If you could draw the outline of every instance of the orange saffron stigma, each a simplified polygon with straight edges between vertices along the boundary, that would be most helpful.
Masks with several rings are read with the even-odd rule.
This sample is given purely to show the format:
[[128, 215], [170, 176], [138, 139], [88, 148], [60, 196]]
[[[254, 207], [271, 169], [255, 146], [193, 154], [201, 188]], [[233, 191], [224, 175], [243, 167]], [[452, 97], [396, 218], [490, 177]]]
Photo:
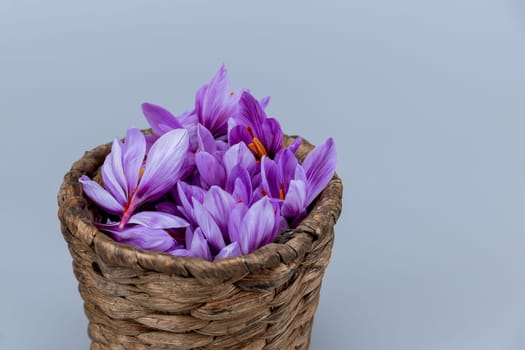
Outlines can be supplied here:
[[284, 182], [281, 182], [281, 184], [279, 192], [279, 198], [282, 200], [286, 199], [285, 198], [284, 186]]
[[252, 143], [248, 144], [249, 149], [256, 155], [258, 159], [262, 158], [264, 156], [268, 156], [268, 152], [263, 144], [260, 140], [260, 139], [255, 136], [251, 127], [247, 125], [247, 128], [246, 128], [252, 139]]
[[263, 189], [261, 189], [261, 193], [263, 196], [267, 196], [267, 192]]

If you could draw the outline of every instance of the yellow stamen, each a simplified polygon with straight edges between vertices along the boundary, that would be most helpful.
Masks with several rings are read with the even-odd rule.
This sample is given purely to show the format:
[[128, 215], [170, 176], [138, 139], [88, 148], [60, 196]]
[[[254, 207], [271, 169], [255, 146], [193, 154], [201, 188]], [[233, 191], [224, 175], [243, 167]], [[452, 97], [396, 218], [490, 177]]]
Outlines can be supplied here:
[[139, 171], [139, 179], [143, 176], [145, 169], [146, 168], [141, 167]]

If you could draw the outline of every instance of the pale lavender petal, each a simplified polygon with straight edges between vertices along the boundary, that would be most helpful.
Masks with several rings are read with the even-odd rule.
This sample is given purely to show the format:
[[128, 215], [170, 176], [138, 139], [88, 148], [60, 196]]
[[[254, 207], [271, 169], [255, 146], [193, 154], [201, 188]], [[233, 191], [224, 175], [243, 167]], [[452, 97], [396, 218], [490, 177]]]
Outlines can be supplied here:
[[298, 180], [292, 180], [290, 182], [288, 191], [282, 205], [282, 209], [281, 214], [285, 217], [289, 218], [293, 218], [301, 214], [305, 210], [306, 206], [306, 195], [307, 191], [305, 182]]
[[191, 227], [189, 227], [186, 229], [185, 236], [185, 240], [186, 248], [189, 249], [191, 248], [191, 244], [193, 240], [194, 234], [194, 232]]
[[256, 159], [252, 152], [249, 149], [243, 141], [232, 146], [224, 153], [223, 158], [223, 163], [227, 173], [231, 173], [233, 168], [238, 165], [239, 165], [245, 169], [251, 174], [253, 174], [256, 168]]
[[234, 199], [238, 202], [243, 202], [248, 205], [251, 205], [252, 200], [253, 189], [250, 175], [247, 170], [243, 168], [239, 165], [236, 165], [228, 176], [226, 191], [231, 194]]
[[268, 195], [274, 198], [280, 198], [281, 183], [283, 183], [282, 171], [274, 161], [267, 157], [263, 157], [261, 164], [261, 174], [262, 186]]
[[210, 154], [206, 152], [198, 152], [195, 157], [196, 166], [202, 179], [206, 185], [210, 187], [214, 185], [217, 185], [221, 187], [225, 187], [226, 175], [223, 165], [214, 157]]
[[204, 151], [212, 154], [216, 152], [217, 148], [215, 140], [212, 134], [207, 128], [200, 124], [197, 125], [197, 130], [198, 150], [200, 151]]
[[146, 142], [144, 136], [139, 129], [133, 128], [127, 131], [124, 145], [122, 147], [122, 161], [127, 182], [127, 193], [130, 194], [134, 191], [138, 184], [140, 173], [144, 160], [146, 149]]
[[336, 165], [336, 151], [334, 142], [332, 138], [330, 138], [322, 144], [314, 148], [305, 159], [302, 165], [306, 172], [307, 186], [308, 191], [306, 199], [307, 204], [309, 205], [325, 187], [332, 178], [334, 174]]
[[268, 118], [263, 122], [262, 127], [262, 133], [260, 136], [261, 140], [266, 148], [269, 155], [275, 155], [282, 148], [283, 134], [281, 127], [277, 120], [273, 118]]
[[216, 256], [214, 260], [223, 259], [225, 258], [238, 256], [242, 255], [238, 242], [233, 242], [222, 249]]
[[231, 242], [241, 242], [241, 236], [245, 233], [241, 233], [241, 226], [243, 219], [246, 214], [248, 210], [248, 206], [243, 203], [238, 203], [233, 209], [230, 214], [229, 219], [228, 228], [228, 232]]
[[174, 115], [167, 110], [160, 106], [154, 104], [148, 103], [142, 103], [142, 109], [143, 113], [151, 127], [156, 135], [160, 136], [169, 131], [174, 129], [178, 129], [183, 127], [175, 117]]
[[107, 212], [111, 214], [120, 215], [123, 213], [123, 208], [115, 198], [107, 191], [103, 188], [96, 182], [91, 180], [87, 176], [83, 175], [83, 176], [79, 178], [79, 182], [83, 184], [83, 190], [88, 197], [92, 200], [100, 207]]
[[184, 160], [188, 150], [188, 135], [186, 130], [182, 129], [175, 129], [164, 134], [153, 145], [147, 157], [144, 173], [138, 185], [136, 193], [137, 201], [143, 202], [156, 199], [160, 197], [176, 184], [179, 178]]
[[110, 234], [118, 242], [129, 244], [143, 249], [163, 252], [172, 249], [177, 245], [176, 241], [165, 231], [161, 229], [155, 229], [142, 226], [139, 225], [127, 226], [121, 229], [117, 225], [100, 224], [95, 225], [101, 230]]
[[123, 243], [129, 244], [139, 248], [152, 251], [163, 252], [171, 249], [177, 242], [164, 230], [160, 229], [156, 229], [140, 226], [134, 226], [129, 228], [125, 228], [118, 234], [119, 236], [118, 240]]
[[283, 216], [281, 214], [281, 205], [282, 205], [281, 201], [274, 201], [270, 200], [271, 203], [273, 208], [274, 225], [269, 233], [264, 235], [264, 237], [260, 245], [261, 246], [268, 244], [274, 241], [280, 231], [280, 229], [283, 225], [283, 221], [287, 220], [283, 220]]
[[106, 160], [102, 168], [103, 181], [105, 177], [111, 187], [107, 187], [111, 192], [113, 194], [113, 191], [118, 191], [113, 195], [117, 198], [123, 195], [126, 200], [126, 202], [129, 195], [128, 190], [127, 181], [124, 173], [124, 169], [122, 161], [122, 145], [119, 139], [115, 139], [112, 145], [111, 153], [106, 157]]
[[243, 254], [247, 254], [255, 250], [261, 246], [264, 241], [268, 240], [268, 236], [273, 235], [276, 217], [275, 218], [274, 208], [267, 197], [266, 197], [252, 205], [252, 207], [248, 210], [241, 223], [240, 230], [241, 235], [240, 240], [241, 250]]
[[225, 135], [227, 131], [227, 125], [228, 119], [235, 111], [237, 103], [237, 97], [232, 94], [230, 90], [230, 85], [224, 65], [222, 65], [217, 73], [212, 79], [209, 84], [205, 85], [199, 89], [196, 98], [196, 110], [199, 120], [204, 126], [210, 130], [215, 137], [219, 137]]
[[208, 239], [209, 243], [214, 249], [218, 250], [222, 249], [225, 245], [225, 243], [222, 232], [221, 232], [219, 227], [211, 215], [205, 207], [197, 201], [193, 202], [195, 216], [204, 236]]
[[122, 189], [120, 182], [116, 179], [116, 175], [113, 170], [113, 157], [110, 153], [106, 158], [102, 167], [101, 168], [101, 173], [104, 186], [107, 190], [119, 203], [123, 208], [127, 203], [127, 187]]
[[178, 248], [168, 251], [167, 253], [175, 256], [184, 257], [193, 257], [193, 256], [190, 250], [178, 247]]
[[185, 227], [189, 225], [187, 221], [177, 216], [163, 212], [147, 211], [142, 211], [131, 216], [128, 223], [133, 224], [137, 224], [151, 228], [158, 229], [178, 228]]
[[200, 228], [197, 228], [193, 236], [191, 247], [191, 252], [193, 257], [199, 257], [204, 259], [210, 261], [212, 260], [212, 256], [210, 250], [210, 248], [206, 239]]
[[212, 186], [206, 194], [204, 201], [204, 205], [223, 234], [223, 236], [227, 233], [228, 227], [228, 218], [232, 209], [237, 204], [233, 196], [217, 186]]
[[285, 192], [288, 188], [287, 184], [291, 181], [290, 180], [294, 179], [297, 168], [302, 168], [294, 154], [288, 149], [284, 149], [278, 153], [278, 160], [276, 156], [276, 161], [282, 172], [282, 180], [285, 184]]

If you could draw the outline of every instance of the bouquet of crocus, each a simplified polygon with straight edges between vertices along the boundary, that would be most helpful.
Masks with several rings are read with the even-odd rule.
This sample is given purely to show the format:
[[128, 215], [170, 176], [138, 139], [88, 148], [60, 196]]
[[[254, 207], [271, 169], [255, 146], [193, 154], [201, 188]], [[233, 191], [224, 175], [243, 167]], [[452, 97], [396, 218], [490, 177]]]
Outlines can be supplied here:
[[234, 256], [245, 255], [274, 240], [280, 232], [295, 227], [306, 215], [309, 206], [334, 175], [336, 159], [335, 143], [330, 139], [315, 148], [301, 162], [294, 156], [302, 141], [298, 137], [287, 147], [283, 147], [283, 133], [277, 119], [267, 117], [265, 110], [270, 98], [256, 100], [247, 89], [236, 92], [231, 90], [226, 70], [223, 65], [212, 79], [197, 91], [194, 109], [177, 116], [157, 105], [146, 103], [142, 105], [143, 112], [152, 129], [152, 134], [146, 135], [137, 129], [129, 129], [124, 140], [114, 139], [111, 150], [100, 170], [101, 180], [97, 182], [83, 175], [80, 179], [85, 193], [100, 209], [95, 225], [116, 240], [142, 249], [189, 257], [199, 257], [210, 261]]

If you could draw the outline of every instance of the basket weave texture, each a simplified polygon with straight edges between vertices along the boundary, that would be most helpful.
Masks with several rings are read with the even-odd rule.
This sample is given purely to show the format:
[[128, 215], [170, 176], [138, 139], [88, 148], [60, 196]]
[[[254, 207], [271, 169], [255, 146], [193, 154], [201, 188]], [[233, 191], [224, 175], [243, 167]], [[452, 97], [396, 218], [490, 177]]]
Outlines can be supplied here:
[[[309, 214], [296, 229], [282, 233], [275, 242], [265, 246], [248, 255], [209, 262], [201, 259], [177, 257], [166, 254], [145, 251], [116, 242], [93, 226], [94, 211], [89, 200], [84, 197], [78, 178], [83, 175], [94, 177], [110, 150], [111, 144], [105, 144], [85, 153], [65, 176], [58, 195], [61, 229], [73, 259], [73, 271], [79, 283], [79, 290], [84, 302], [84, 309], [89, 321], [88, 333], [92, 341], [90, 349], [148, 349], [213, 350], [236, 349], [264, 350], [308, 349], [314, 314], [318, 304], [322, 278], [330, 258], [334, 237], [334, 226], [340, 214], [342, 205], [342, 182], [336, 175], [312, 205]], [[303, 158], [314, 147], [304, 140], [298, 152], [299, 159]], [[285, 145], [292, 139], [285, 136]]]

